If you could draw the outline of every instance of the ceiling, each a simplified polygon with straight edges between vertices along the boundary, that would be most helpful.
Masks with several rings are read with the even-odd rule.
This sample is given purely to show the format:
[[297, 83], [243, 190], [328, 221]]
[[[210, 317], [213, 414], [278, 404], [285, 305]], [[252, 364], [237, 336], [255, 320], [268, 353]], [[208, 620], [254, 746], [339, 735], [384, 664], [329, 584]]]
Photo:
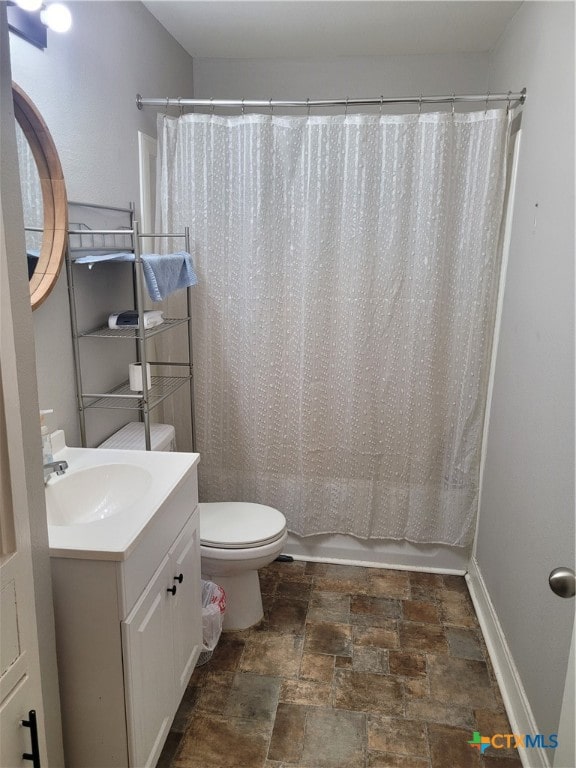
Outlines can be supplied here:
[[463, 52], [486, 52], [493, 48], [509, 20], [520, 7], [521, 2], [456, 0], [145, 0], [144, 4], [176, 40], [195, 58], [310, 58]]

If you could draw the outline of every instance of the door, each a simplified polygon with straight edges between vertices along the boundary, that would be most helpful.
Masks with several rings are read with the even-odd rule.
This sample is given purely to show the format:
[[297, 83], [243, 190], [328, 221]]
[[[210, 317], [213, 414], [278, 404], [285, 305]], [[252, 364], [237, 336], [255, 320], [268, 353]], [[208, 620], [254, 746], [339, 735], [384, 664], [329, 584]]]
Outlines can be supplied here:
[[[29, 711], [35, 710], [38, 720], [38, 743], [37, 752], [42, 765], [47, 765], [47, 755], [36, 621], [27, 497], [18, 388], [16, 374], [16, 357], [7, 271], [5, 229], [0, 226], [0, 365], [0, 714], [0, 765], [4, 768], [13, 768], [32, 764], [22, 758], [22, 754], [32, 754], [31, 728], [22, 726], [23, 721], [30, 722]], [[3, 211], [0, 207], [0, 225]]]
[[124, 659], [129, 753], [130, 766], [141, 768], [155, 765], [170, 727], [174, 712], [174, 669], [171, 620], [172, 607], [170, 600], [173, 596], [167, 591], [173, 582], [173, 566], [167, 555], [146, 589], [122, 625], [123, 655]]
[[[558, 732], [558, 746], [554, 753], [553, 768], [571, 768], [576, 765], [576, 714], [575, 697], [576, 675], [575, 659], [576, 651], [575, 645], [576, 639], [576, 614], [575, 616], [565, 686]], [[574, 598], [572, 598], [572, 604], [569, 609], [574, 611]]]
[[200, 555], [198, 510], [197, 509], [176, 540], [170, 552], [173, 583], [177, 590], [172, 600], [174, 635], [174, 664], [176, 708], [181, 701], [201, 650], [202, 638], [202, 627], [200, 617], [202, 612], [201, 595]]
[[[46, 749], [38, 652], [35, 633], [35, 619], [32, 607], [34, 603], [31, 587], [31, 563], [27, 553], [17, 550], [5, 557], [0, 567], [1, 595], [0, 649], [2, 676], [0, 680], [0, 765], [4, 768], [15, 768], [33, 764], [28, 760], [23, 759], [23, 754], [31, 755], [36, 751], [43, 766], [47, 766]], [[30, 723], [30, 710], [35, 710], [38, 719], [37, 730], [38, 741], [37, 750], [33, 747], [33, 736], [31, 728], [23, 726], [23, 722]]]
[[554, 758], [552, 762], [553, 768], [572, 768], [576, 763], [576, 704], [575, 700], [576, 676], [576, 670], [575, 659], [576, 649], [574, 645], [576, 641], [576, 614], [574, 610], [574, 571], [568, 568], [562, 568], [563, 573], [556, 573], [556, 580], [554, 584], [550, 580], [550, 585], [553, 592], [569, 601], [565, 609], [571, 611], [573, 616], [572, 639], [568, 656], [568, 667], [566, 671], [566, 678], [558, 728], [558, 746], [554, 753]]

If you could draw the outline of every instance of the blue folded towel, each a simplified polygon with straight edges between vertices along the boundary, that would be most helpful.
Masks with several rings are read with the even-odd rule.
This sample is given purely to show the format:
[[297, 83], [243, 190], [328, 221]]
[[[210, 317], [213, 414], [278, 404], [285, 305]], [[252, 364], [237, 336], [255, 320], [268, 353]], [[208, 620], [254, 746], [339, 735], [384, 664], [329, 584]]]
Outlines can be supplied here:
[[160, 301], [164, 299], [170, 294], [178, 290], [197, 284], [198, 280], [194, 270], [191, 257], [189, 253], [183, 251], [165, 255], [151, 254], [142, 254], [142, 259], [145, 279], [150, 297], [153, 301]]
[[[142, 254], [143, 271], [150, 298], [154, 301], [161, 301], [170, 294], [180, 289], [198, 284], [198, 280], [192, 263], [192, 259], [189, 253], [183, 251], [165, 255], [151, 254]], [[106, 253], [98, 252], [75, 258], [76, 263], [94, 264], [103, 261], [135, 261], [134, 253], [128, 252]]]

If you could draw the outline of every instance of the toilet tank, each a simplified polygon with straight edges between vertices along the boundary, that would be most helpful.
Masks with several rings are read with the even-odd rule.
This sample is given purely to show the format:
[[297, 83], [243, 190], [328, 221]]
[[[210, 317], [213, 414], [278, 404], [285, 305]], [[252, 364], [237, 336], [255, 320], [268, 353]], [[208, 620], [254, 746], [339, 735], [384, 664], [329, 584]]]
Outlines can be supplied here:
[[[100, 448], [130, 450], [145, 450], [145, 437], [144, 424], [140, 422], [131, 422], [123, 427], [98, 446]], [[175, 429], [172, 425], [162, 424], [151, 424], [150, 429], [151, 449], [158, 451], [176, 451]]]

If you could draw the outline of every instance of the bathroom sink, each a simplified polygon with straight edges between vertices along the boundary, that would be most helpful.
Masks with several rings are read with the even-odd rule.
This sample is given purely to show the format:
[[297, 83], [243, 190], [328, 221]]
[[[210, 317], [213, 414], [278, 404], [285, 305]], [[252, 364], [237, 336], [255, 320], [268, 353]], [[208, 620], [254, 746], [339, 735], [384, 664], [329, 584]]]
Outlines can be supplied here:
[[[68, 467], [64, 475], [51, 475], [45, 488], [50, 556], [58, 558], [77, 558], [103, 560], [126, 560], [142, 541], [155, 531], [154, 536], [175, 535], [186, 520], [171, 512], [191, 477], [195, 475], [199, 454], [154, 451], [67, 447], [63, 431], [59, 430], [51, 434], [54, 461], [66, 461]], [[188, 494], [180, 506], [190, 513], [199, 501]]]
[[146, 468], [126, 463], [102, 464], [75, 471], [50, 480], [46, 488], [46, 501], [48, 524], [55, 526], [81, 525], [103, 520], [118, 514], [135, 505], [145, 497], [152, 484], [152, 475]]

